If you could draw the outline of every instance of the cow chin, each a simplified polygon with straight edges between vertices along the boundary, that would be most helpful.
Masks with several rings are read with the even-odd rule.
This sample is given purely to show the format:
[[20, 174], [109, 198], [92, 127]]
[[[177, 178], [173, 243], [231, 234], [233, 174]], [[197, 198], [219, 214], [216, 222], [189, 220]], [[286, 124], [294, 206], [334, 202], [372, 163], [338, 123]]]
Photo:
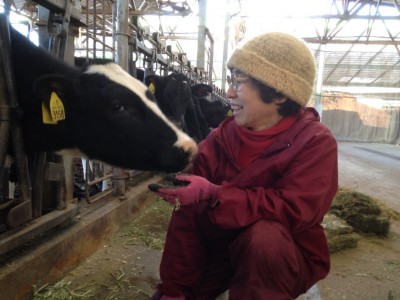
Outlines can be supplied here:
[[148, 160], [143, 160], [134, 162], [120, 161], [121, 160], [111, 162], [108, 159], [108, 162], [115, 167], [119, 167], [143, 171], [170, 172], [178, 172], [184, 169], [189, 165], [190, 161], [190, 154], [178, 153], [169, 152], [167, 153], [163, 153], [162, 155], [153, 157], [153, 159], [150, 163]]
[[183, 147], [174, 146], [163, 148], [165, 147], [143, 147], [145, 148], [137, 147], [126, 147], [127, 145], [119, 150], [117, 153], [106, 146], [102, 147], [100, 151], [94, 152], [92, 148], [81, 149], [88, 158], [103, 162], [115, 167], [145, 171], [176, 172], [182, 170], [190, 163], [193, 158], [196, 148], [192, 147], [187, 148]]
[[167, 151], [160, 154], [156, 159], [158, 166], [156, 169], [159, 171], [170, 172], [177, 172], [181, 171], [187, 167], [193, 158], [193, 153], [189, 151], [184, 151], [181, 149], [175, 148], [174, 151]]
[[[147, 171], [170, 172], [177, 172], [181, 171], [187, 167], [192, 161], [197, 150], [197, 148], [187, 148], [176, 146], [169, 148], [158, 148], [159, 151], [147, 151], [148, 158], [144, 159], [136, 160], [135, 161], [131, 160], [123, 162], [121, 162], [121, 165], [127, 165], [137, 170]], [[139, 157], [143, 157], [146, 155], [143, 154]]]

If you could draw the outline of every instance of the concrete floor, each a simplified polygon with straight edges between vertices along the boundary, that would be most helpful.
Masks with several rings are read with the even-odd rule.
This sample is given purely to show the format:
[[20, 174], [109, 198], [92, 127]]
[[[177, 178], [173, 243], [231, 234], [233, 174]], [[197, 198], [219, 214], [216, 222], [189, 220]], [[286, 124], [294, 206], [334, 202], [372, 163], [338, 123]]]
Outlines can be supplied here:
[[348, 187], [369, 195], [380, 200], [396, 211], [400, 212], [400, 145], [359, 143], [345, 142], [339, 142], [339, 185], [342, 187]]

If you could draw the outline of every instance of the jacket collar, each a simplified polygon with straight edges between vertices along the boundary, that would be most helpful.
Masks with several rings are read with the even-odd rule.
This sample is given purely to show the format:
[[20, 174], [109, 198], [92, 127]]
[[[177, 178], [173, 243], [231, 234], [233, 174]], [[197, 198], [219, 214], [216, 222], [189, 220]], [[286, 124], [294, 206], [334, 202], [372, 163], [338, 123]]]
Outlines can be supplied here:
[[[296, 136], [307, 126], [312, 122], [319, 122], [320, 118], [318, 112], [314, 108], [310, 107], [305, 107], [302, 111], [298, 120], [294, 124], [294, 125], [280, 135], [277, 139], [267, 150], [263, 155], [269, 155], [275, 152], [291, 146]], [[228, 154], [234, 158], [237, 159], [238, 152], [240, 141], [236, 136], [234, 128], [234, 117], [229, 117], [222, 122], [218, 128], [217, 128], [211, 133]]]

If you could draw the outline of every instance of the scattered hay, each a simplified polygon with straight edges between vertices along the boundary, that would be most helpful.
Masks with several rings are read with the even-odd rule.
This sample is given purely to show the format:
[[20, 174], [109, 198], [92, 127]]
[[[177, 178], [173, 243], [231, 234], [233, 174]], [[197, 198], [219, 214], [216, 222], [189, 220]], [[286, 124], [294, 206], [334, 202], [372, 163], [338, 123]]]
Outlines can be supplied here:
[[[120, 299], [149, 299], [151, 296], [141, 289], [136, 288], [135, 284], [129, 276], [127, 269], [122, 268], [110, 272], [110, 278], [104, 282], [95, 280], [76, 287], [71, 282], [61, 281], [51, 286], [48, 283], [40, 287], [33, 286], [34, 295], [32, 300], [70, 300], [93, 299], [111, 300]], [[162, 250], [164, 247], [165, 234], [168, 226], [173, 206], [155, 196], [151, 201], [150, 205], [146, 206], [136, 218], [126, 226], [122, 228], [116, 235], [112, 237], [111, 243], [114, 245], [127, 245], [132, 244], [137, 245], [145, 245], [150, 248], [158, 250]], [[132, 292], [132, 297], [119, 297], [124, 294]]]
[[161, 250], [164, 248], [165, 240], [165, 235], [171, 214], [172, 206], [163, 200], [158, 199], [150, 206], [136, 219], [121, 230], [119, 236], [124, 239], [124, 244], [141, 244], [143, 243], [147, 246], [153, 249]]
[[98, 293], [105, 290], [108, 296], [102, 296], [102, 299], [107, 300], [113, 300], [117, 299], [117, 296], [120, 291], [127, 287], [127, 282], [125, 279], [125, 272], [121, 269], [111, 273], [112, 281], [105, 283], [94, 282], [86, 283], [76, 288], [70, 287], [71, 282], [65, 282], [63, 279], [52, 286], [46, 284], [38, 288], [34, 285], [33, 287], [34, 293], [32, 300], [70, 300], [93, 299], [98, 299]]
[[130, 224], [129, 226], [125, 227], [121, 233], [121, 237], [125, 238], [125, 242], [124, 243], [125, 245], [136, 244], [141, 244], [143, 243], [150, 248], [155, 249], [162, 250], [164, 247], [164, 241], [153, 234], [147, 231], [135, 224]]
[[400, 221], [400, 213], [388, 207], [384, 204], [382, 203], [378, 203], [379, 207], [380, 207], [384, 214], [388, 216], [390, 220]]
[[359, 235], [353, 232], [353, 233], [342, 235], [332, 236], [328, 238], [328, 246], [330, 253], [334, 253], [342, 250], [356, 248], [358, 243], [360, 239]]
[[386, 236], [388, 234], [390, 225], [390, 218], [388, 214], [388, 209], [382, 209], [383, 206], [378, 203], [374, 198], [356, 191], [344, 188], [340, 188], [333, 201], [330, 211], [333, 214], [343, 219], [357, 231], [365, 233], [369, 233]]
[[326, 234], [328, 242], [328, 246], [331, 253], [337, 252], [343, 250], [357, 247], [358, 242], [360, 238], [358, 234], [354, 232], [353, 228], [349, 225], [343, 220], [336, 216], [330, 213], [325, 215], [322, 225]]
[[397, 298], [395, 294], [390, 290], [389, 289], [388, 296], [388, 300], [396, 300]]
[[92, 285], [84, 284], [72, 290], [69, 286], [72, 282], [65, 282], [62, 280], [52, 286], [46, 284], [38, 288], [37, 286], [33, 285], [34, 291], [34, 295], [32, 300], [65, 300], [86, 299], [92, 299], [95, 294], [95, 289]]

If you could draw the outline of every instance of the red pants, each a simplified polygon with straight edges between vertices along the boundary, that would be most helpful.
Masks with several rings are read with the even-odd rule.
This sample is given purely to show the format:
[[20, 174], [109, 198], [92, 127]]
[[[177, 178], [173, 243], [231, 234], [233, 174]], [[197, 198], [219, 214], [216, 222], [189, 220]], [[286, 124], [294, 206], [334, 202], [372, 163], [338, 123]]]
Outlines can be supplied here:
[[287, 231], [281, 224], [273, 221], [261, 220], [251, 226], [237, 230], [222, 230], [209, 221], [207, 204], [185, 206], [173, 213], [167, 235], [166, 243], [160, 267], [160, 275], [162, 280], [161, 293], [172, 296], [185, 295], [187, 299], [213, 299], [229, 288], [229, 299], [233, 300], [268, 299], [274, 300], [293, 299], [307, 290], [305, 284], [311, 275], [301, 251], [296, 245]]

